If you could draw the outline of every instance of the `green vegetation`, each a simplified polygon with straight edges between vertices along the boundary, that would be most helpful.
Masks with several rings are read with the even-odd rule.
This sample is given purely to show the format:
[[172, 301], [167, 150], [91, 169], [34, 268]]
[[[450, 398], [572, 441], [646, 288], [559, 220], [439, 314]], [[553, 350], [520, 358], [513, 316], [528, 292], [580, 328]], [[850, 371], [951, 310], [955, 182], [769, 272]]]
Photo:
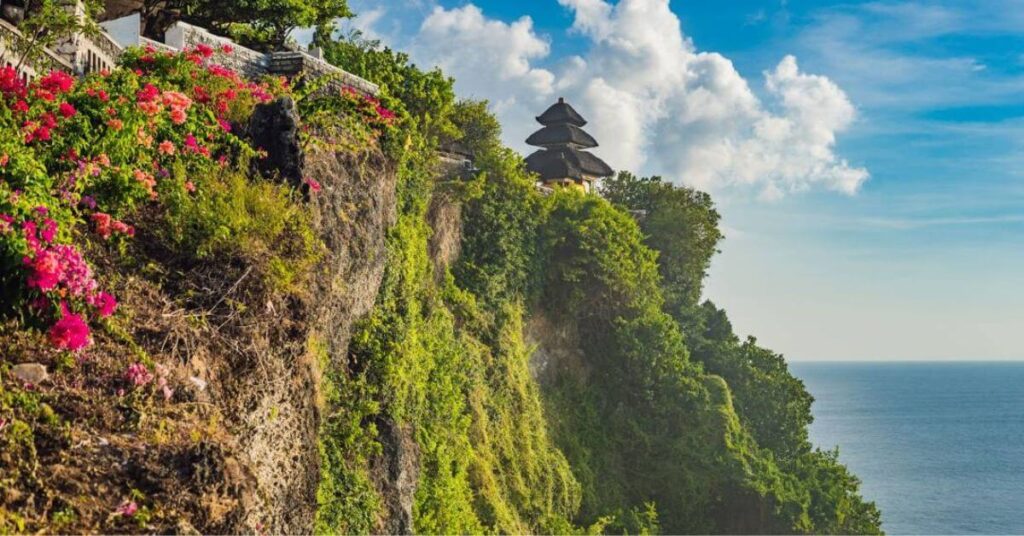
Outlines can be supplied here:
[[[604, 198], [563, 191], [546, 198], [537, 193], [518, 156], [497, 143], [498, 126], [482, 103], [457, 103], [449, 83], [439, 71], [421, 72], [402, 54], [359, 39], [332, 41], [321, 34], [317, 39], [331, 61], [382, 86], [386, 105], [400, 111], [401, 125], [388, 146], [400, 164], [401, 214], [390, 238], [391, 260], [375, 311], [356, 334], [350, 359], [361, 366], [345, 371], [343, 383], [360, 385], [341, 406], [354, 407], [367, 395], [374, 403], [347, 414], [345, 437], [360, 437], [364, 443], [338, 456], [339, 466], [325, 470], [338, 498], [351, 497], [337, 482], [369, 482], [367, 465], [350, 462], [375, 455], [377, 429], [364, 423], [392, 422], [412, 426], [420, 449], [421, 472], [415, 507], [415, 528], [422, 532], [564, 532], [590, 530], [609, 532], [879, 532], [878, 510], [857, 496], [857, 482], [830, 453], [812, 451], [806, 436], [811, 398], [778, 355], [735, 337], [724, 314], [709, 303], [698, 304], [703, 280], [721, 235], [713, 203], [707, 194], [624, 173], [605, 184]], [[430, 163], [435, 147], [453, 141], [472, 149], [484, 183], [455, 189], [463, 203], [462, 253], [446, 280], [436, 282], [426, 250], [431, 231], [424, 218], [431, 196], [448, 195], [452, 181], [433, 181]], [[523, 316], [541, 315], [572, 333], [582, 362], [556, 368], [541, 386], [529, 373]], [[322, 514], [320, 530], [370, 530], [369, 525], [331, 524]], [[382, 508], [377, 498], [358, 507]]]
[[[96, 374], [76, 389], [84, 402], [73, 410], [48, 404], [77, 398], [32, 390], [10, 378], [8, 362], [0, 361], [0, 482], [14, 489], [45, 489], [37, 474], [41, 446], [52, 459], [66, 455], [75, 427], [105, 425], [106, 434], [132, 438], [131, 449], [147, 453], [174, 441], [185, 459], [214, 447], [188, 445], [210, 435], [195, 415], [173, 418], [188, 386], [168, 387], [165, 368], [145, 352], [168, 344], [166, 322], [176, 317], [183, 344], [199, 344], [191, 325], [219, 321], [228, 335], [266, 345], [288, 339], [318, 370], [320, 476], [314, 529], [320, 534], [391, 532], [404, 502], [412, 505], [411, 530], [423, 533], [875, 533], [880, 531], [879, 511], [858, 496], [858, 482], [831, 452], [814, 451], [807, 438], [812, 399], [778, 354], [736, 337], [723, 310], [699, 299], [709, 264], [722, 237], [712, 199], [704, 193], [624, 172], [604, 183], [603, 197], [566, 189], [541, 196], [518, 155], [499, 143], [500, 127], [483, 102], [457, 101], [450, 78], [412, 66], [407, 55], [356, 38], [332, 39], [328, 20], [348, 14], [344, 0], [320, 3], [183, 1], [175, 4], [190, 20], [242, 34], [265, 47], [277, 45], [294, 26], [313, 25], [328, 60], [382, 86], [379, 100], [352, 93], [305, 100], [312, 86], [289, 91], [275, 82], [249, 83], [207, 65], [213, 49], [166, 56], [135, 50], [125, 56], [125, 69], [79, 81], [57, 76], [41, 82], [60, 88], [62, 103], [38, 98], [20, 112], [16, 103], [31, 92], [7, 71], [0, 121], [13, 131], [33, 119], [27, 138], [0, 140], [4, 222], [33, 232], [1, 234], [0, 295], [8, 296], [0, 337], [22, 356], [35, 354], [49, 325], [50, 354], [71, 363], [72, 351], [97, 344]], [[282, 95], [298, 98], [305, 148], [347, 153], [356, 168], [370, 152], [397, 174], [397, 219], [386, 233], [387, 261], [373, 310], [354, 327], [348, 355], [332, 355], [325, 334], [305, 331], [300, 307], [326, 256], [305, 202], [321, 190], [313, 177], [299, 187], [253, 177], [251, 160], [261, 156], [231, 131], [262, 104]], [[104, 276], [125, 283], [137, 274], [160, 309], [117, 315], [99, 293], [73, 304], [97, 330], [68, 334], [67, 320], [75, 318], [54, 290], [52, 309], [32, 323], [21, 320], [38, 306], [52, 263], [38, 262], [26, 276], [25, 252], [44, 260], [53, 241], [79, 267], [83, 253], [101, 259]], [[171, 528], [164, 487], [137, 491], [128, 476], [109, 472], [129, 498], [120, 506], [76, 500], [27, 514], [2, 502], [0, 531]], [[474, 176], [440, 173], [438, 150], [454, 144], [474, 152]], [[445, 226], [461, 239], [461, 254], [450, 267], [430, 255], [431, 238]], [[300, 310], [279, 332], [246, 330], [284, 301]], [[431, 220], [436, 206], [459, 206], [462, 222]], [[263, 284], [229, 298], [251, 269]], [[117, 390], [119, 416], [95, 418]], [[232, 367], [262, 353], [261, 347], [224, 358]], [[96, 457], [89, 469], [114, 471], [123, 465]], [[276, 400], [266, 413], [270, 425], [283, 418]], [[213, 345], [198, 352], [211, 362], [221, 359]], [[221, 304], [241, 314], [213, 314]], [[415, 483], [400, 487], [399, 471]], [[217, 413], [202, 416], [217, 429]]]
[[156, 21], [164, 10], [175, 10], [188, 22], [202, 26], [230, 36], [245, 45], [259, 49], [276, 49], [285, 43], [295, 28], [312, 27], [327, 33], [333, 31], [336, 19], [352, 16], [346, 0], [232, 0], [227, 2], [212, 0], [145, 0], [143, 11]]

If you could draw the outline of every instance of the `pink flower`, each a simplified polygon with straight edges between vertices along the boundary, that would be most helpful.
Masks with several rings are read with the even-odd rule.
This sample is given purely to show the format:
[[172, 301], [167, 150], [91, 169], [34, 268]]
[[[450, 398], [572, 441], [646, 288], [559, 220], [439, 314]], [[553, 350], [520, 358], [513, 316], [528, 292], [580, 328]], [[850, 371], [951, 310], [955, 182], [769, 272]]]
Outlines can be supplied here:
[[173, 108], [170, 113], [171, 122], [178, 125], [185, 123], [187, 119], [187, 114], [183, 109], [179, 108]]
[[[130, 236], [134, 236], [135, 232], [134, 227], [131, 226], [121, 221], [114, 221], [112, 224], [112, 228], [114, 232], [125, 235]], [[155, 193], [151, 193], [151, 197], [156, 194]]]
[[221, 129], [225, 131], [226, 132], [231, 132], [232, 128], [230, 123], [227, 121], [223, 119], [218, 119], [218, 124], [220, 125]]
[[0, 167], [6, 167], [9, 161], [9, 155], [5, 153], [4, 154], [0, 154]]
[[118, 305], [116, 298], [112, 295], [106, 292], [101, 291], [91, 296], [89, 300], [90, 305], [92, 305], [96, 308], [100, 318], [105, 318], [110, 316], [115, 312]]
[[174, 392], [169, 386], [167, 377], [169, 373], [168, 369], [164, 366], [160, 364], [156, 364], [155, 367], [157, 378], [157, 386], [160, 390], [165, 400], [170, 400]]
[[162, 100], [165, 105], [175, 108], [187, 109], [192, 105], [192, 101], [186, 94], [176, 91], [164, 91], [162, 94]]
[[57, 224], [54, 220], [47, 218], [43, 223], [43, 228], [40, 233], [40, 237], [47, 243], [52, 243], [58, 228]]
[[119, 506], [115, 513], [116, 514], [126, 517], [132, 517], [136, 513], [138, 509], [138, 505], [133, 501], [126, 501]]
[[51, 344], [58, 348], [73, 351], [77, 351], [87, 346], [91, 343], [89, 328], [80, 315], [71, 312], [66, 303], [61, 301], [61, 318], [50, 328], [49, 337]]
[[158, 153], [166, 155], [173, 155], [176, 151], [174, 144], [170, 141], [166, 140], [161, 142], [158, 146]]
[[213, 49], [209, 46], [205, 44], [198, 44], [196, 47], [196, 51], [204, 58], [210, 58], [213, 54]]
[[154, 378], [145, 365], [137, 362], [127, 368], [124, 374], [125, 379], [137, 387], [142, 387], [152, 382]]
[[195, 192], [196, 188], [193, 182], [191, 181], [185, 181], [184, 186], [185, 190], [191, 193]]
[[223, 44], [221, 47], [221, 51], [225, 54], [230, 54], [233, 52], [234, 48], [229, 44]]
[[305, 182], [308, 187], [310, 192], [315, 193], [319, 193], [322, 189], [320, 183], [314, 179], [310, 178], [305, 178]]

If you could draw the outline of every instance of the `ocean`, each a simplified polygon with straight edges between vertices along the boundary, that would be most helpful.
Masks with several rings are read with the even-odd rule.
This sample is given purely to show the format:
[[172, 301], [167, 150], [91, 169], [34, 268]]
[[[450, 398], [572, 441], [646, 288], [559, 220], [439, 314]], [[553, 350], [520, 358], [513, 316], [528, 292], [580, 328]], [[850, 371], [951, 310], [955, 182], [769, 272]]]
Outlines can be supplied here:
[[839, 445], [841, 459], [862, 481], [862, 493], [867, 499], [875, 501], [882, 513], [883, 527], [890, 534], [1024, 534], [1024, 363], [987, 362], [861, 363], [792, 362], [789, 369], [804, 382], [815, 399], [810, 435], [813, 444], [826, 449]]

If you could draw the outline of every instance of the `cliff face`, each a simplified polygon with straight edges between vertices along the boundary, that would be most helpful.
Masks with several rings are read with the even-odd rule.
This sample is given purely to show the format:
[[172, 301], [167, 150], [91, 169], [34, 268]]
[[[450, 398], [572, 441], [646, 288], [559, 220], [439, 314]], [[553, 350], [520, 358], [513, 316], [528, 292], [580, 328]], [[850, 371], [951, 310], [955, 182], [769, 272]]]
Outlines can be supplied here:
[[[422, 73], [386, 52], [370, 65], [390, 67], [397, 97], [385, 104], [350, 91], [316, 100], [273, 99], [270, 87], [246, 83], [219, 69], [201, 68], [202, 58], [139, 55], [135, 64], [72, 91], [74, 80], [49, 80], [51, 87], [68, 87], [66, 117], [45, 133], [51, 144], [0, 138], [0, 297], [0, 359], [0, 532], [402, 533], [753, 532], [864, 533], [878, 531], [877, 510], [856, 495], [857, 481], [828, 453], [812, 452], [806, 436], [810, 400], [780, 356], [736, 338], [721, 310], [679, 299], [699, 288], [704, 269], [659, 262], [712, 254], [717, 238], [694, 244], [693, 230], [718, 224], [709, 200], [655, 180], [622, 176], [618, 200], [561, 189], [541, 195], [519, 157], [497, 143], [497, 124], [482, 104], [456, 105], [444, 76]], [[478, 171], [438, 161], [437, 146], [457, 131], [476, 152]], [[636, 201], [649, 203], [646, 229], [627, 215]], [[54, 104], [37, 98], [30, 110], [46, 118]], [[96, 147], [80, 147], [81, 132], [96, 134]], [[90, 265], [100, 282], [81, 283]], [[24, 128], [2, 113], [8, 129]], [[116, 94], [101, 98], [95, 83]]]
[[[320, 150], [308, 154], [293, 172], [317, 179], [323, 190], [306, 202], [314, 232], [324, 245], [306, 293], [295, 295], [273, 291], [256, 273], [253, 265], [238, 259], [213, 259], [197, 264], [180, 264], [158, 246], [160, 239], [147, 235], [144, 225], [128, 256], [96, 248], [93, 261], [106, 272], [132, 326], [126, 333], [111, 330], [95, 333], [95, 346], [74, 369], [67, 369], [43, 341], [8, 325], [0, 332], [5, 362], [43, 365], [50, 377], [28, 384], [5, 368], [1, 405], [34, 427], [26, 441], [8, 444], [0, 458], [4, 487], [0, 528], [34, 531], [149, 530], [168, 532], [236, 533], [241, 532], [309, 533], [313, 528], [320, 477], [319, 430], [324, 403], [321, 395], [322, 369], [331, 364], [319, 360], [310, 343], [315, 340], [331, 358], [345, 364], [353, 323], [373, 308], [386, 260], [385, 235], [395, 219], [395, 170], [378, 148], [355, 151]], [[174, 392], [166, 403], [155, 403], [110, 391], [120, 383], [121, 367], [140, 355], [158, 366]], [[126, 501], [140, 505], [144, 514], [128, 518], [115, 514]], [[394, 432], [384, 439], [402, 450], [402, 434]], [[400, 487], [406, 476], [389, 477]], [[286, 105], [278, 111], [296, 119]], [[15, 398], [27, 388], [31, 399]], [[281, 119], [266, 124], [280, 130]]]

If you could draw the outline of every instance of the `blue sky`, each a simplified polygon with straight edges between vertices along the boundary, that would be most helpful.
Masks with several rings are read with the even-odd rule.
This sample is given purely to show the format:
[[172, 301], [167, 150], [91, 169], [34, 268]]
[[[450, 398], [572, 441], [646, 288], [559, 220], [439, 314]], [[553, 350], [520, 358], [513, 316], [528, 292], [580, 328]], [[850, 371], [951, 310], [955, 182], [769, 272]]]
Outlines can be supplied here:
[[[392, 0], [383, 2], [351, 2], [364, 16], [355, 23], [391, 45], [411, 51], [415, 59], [452, 70], [461, 94], [494, 102], [511, 145], [519, 148], [532, 116], [557, 94], [566, 93], [593, 125], [588, 126], [602, 144], [596, 151], [613, 165], [710, 189], [718, 202], [727, 236], [715, 261], [705, 295], [727, 309], [736, 328], [793, 359], [1024, 359], [1024, 340], [1015, 335], [1024, 319], [1024, 98], [1024, 2], [1001, 0], [967, 2], [671, 1], [663, 13], [664, 0], [622, 0], [623, 7], [597, 0], [465, 1]], [[622, 82], [634, 67], [644, 83]], [[782, 130], [764, 135], [760, 130], [773, 124]], [[636, 121], [615, 122], [628, 113]]]

